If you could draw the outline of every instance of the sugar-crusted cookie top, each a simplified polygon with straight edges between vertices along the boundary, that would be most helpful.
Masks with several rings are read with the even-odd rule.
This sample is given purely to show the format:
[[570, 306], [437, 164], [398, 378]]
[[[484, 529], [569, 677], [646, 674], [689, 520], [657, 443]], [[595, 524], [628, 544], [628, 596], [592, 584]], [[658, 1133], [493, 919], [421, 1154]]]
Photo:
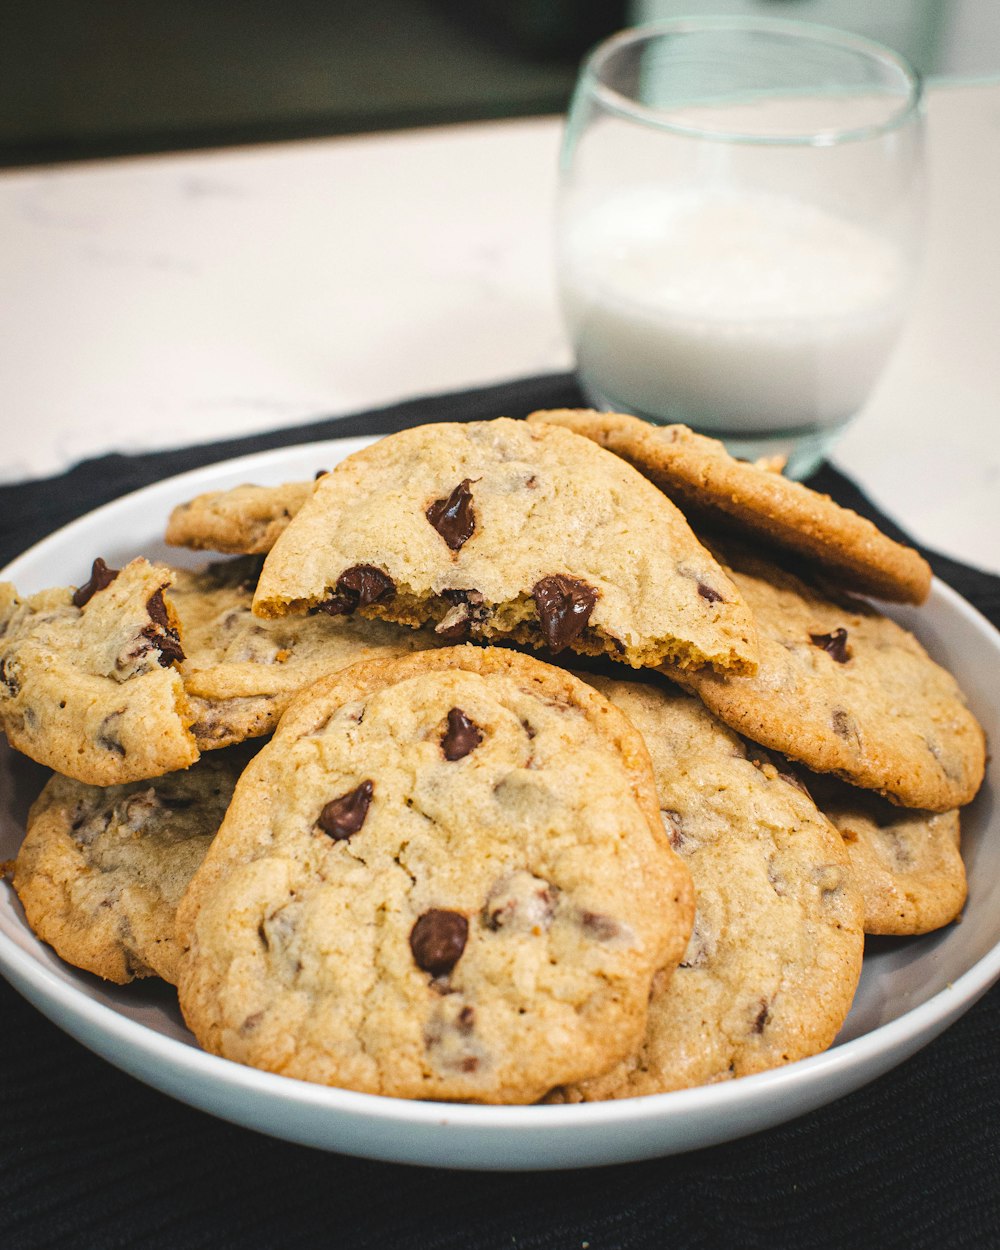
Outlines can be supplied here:
[[696, 433], [682, 425], [655, 426], [629, 415], [585, 410], [542, 410], [527, 417], [530, 423], [555, 423], [585, 436], [627, 460], [700, 521], [725, 522], [813, 560], [844, 587], [890, 600], [922, 603], [930, 592], [931, 568], [916, 551], [889, 538], [870, 521], [824, 495], [767, 468], [731, 457], [720, 441]]
[[608, 653], [632, 665], [654, 664], [669, 656], [683, 668], [711, 664], [723, 670], [752, 671], [756, 659], [752, 622], [733, 585], [697, 540], [676, 508], [634, 469], [589, 441], [563, 430], [502, 419], [488, 422], [432, 425], [402, 431], [348, 458], [325, 476], [266, 558], [253, 609], [263, 617], [318, 608], [331, 613], [360, 612], [413, 623], [431, 619], [448, 639], [509, 637], [535, 645]]
[[953, 676], [934, 662], [910, 633], [858, 600], [834, 600], [769, 562], [756, 558], [737, 544], [713, 545], [752, 608], [758, 629], [762, 659], [757, 675], [721, 681], [700, 673], [679, 675], [724, 722], [765, 746], [775, 749], [819, 772], [832, 772], [859, 786], [879, 791], [904, 806], [943, 811], [970, 802], [982, 781], [985, 764], [984, 736]]
[[600, 696], [567, 674], [515, 653], [458, 648], [356, 666], [323, 682], [291, 706], [274, 737], [244, 774], [218, 839], [181, 905], [178, 930], [191, 947], [180, 975], [181, 1008], [202, 1044], [229, 1057], [306, 1079], [377, 1093], [497, 1102], [535, 1100], [570, 1072], [594, 1074], [624, 1055], [641, 1037], [651, 976], [679, 959], [691, 922], [690, 879], [660, 829], [648, 757], [636, 730]]
[[673, 978], [655, 982], [645, 1040], [636, 1053], [602, 1076], [560, 1094], [569, 1100], [635, 1096], [703, 1084], [768, 1069], [827, 1048], [850, 1008], [861, 967], [863, 944], [861, 895], [851, 878], [842, 840], [794, 779], [761, 760], [693, 698], [678, 692], [639, 684], [592, 679], [644, 735], [652, 760], [663, 822], [675, 847], [690, 869], [696, 890], [696, 920], [688, 947]]

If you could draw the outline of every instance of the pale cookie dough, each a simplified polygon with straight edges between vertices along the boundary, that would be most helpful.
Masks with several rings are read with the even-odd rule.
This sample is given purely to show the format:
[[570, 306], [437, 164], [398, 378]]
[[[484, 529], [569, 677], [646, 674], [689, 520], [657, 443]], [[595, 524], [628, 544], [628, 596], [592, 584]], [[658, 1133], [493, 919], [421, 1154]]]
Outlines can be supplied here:
[[178, 992], [185, 1017], [203, 1047], [228, 1058], [298, 1078], [387, 1096], [530, 1103], [557, 1083], [596, 1075], [629, 1053], [641, 1041], [653, 973], [675, 966], [687, 943], [693, 911], [690, 877], [662, 830], [648, 753], [636, 730], [601, 695], [569, 674], [514, 652], [462, 647], [355, 666], [324, 680], [290, 706], [273, 737], [243, 775], [221, 832], [178, 909], [178, 934], [191, 952], [182, 957]]
[[608, 655], [631, 666], [652, 666], [668, 658], [684, 669], [710, 665], [722, 671], [753, 672], [757, 661], [753, 624], [736, 590], [666, 497], [623, 461], [568, 431], [501, 418], [490, 422], [422, 426], [388, 437], [346, 459], [324, 477], [266, 558], [253, 608], [265, 618], [319, 608], [333, 615], [356, 612], [416, 625], [429, 620], [448, 641], [509, 639], [538, 647]]
[[892, 540], [867, 519], [827, 497], [760, 464], [747, 463], [730, 456], [720, 441], [695, 433], [683, 425], [656, 426], [632, 416], [586, 410], [544, 410], [530, 414], [528, 422], [558, 424], [587, 437], [625, 459], [659, 487], [693, 520], [728, 524], [814, 561], [837, 583], [849, 589], [895, 601], [922, 603], [930, 592], [931, 566], [914, 550]]
[[260, 561], [250, 557], [213, 565], [198, 573], [178, 571], [167, 595], [180, 620], [186, 656], [179, 669], [195, 719], [191, 728], [202, 751], [271, 733], [293, 696], [326, 674], [364, 659], [393, 656], [442, 645], [433, 633], [353, 616], [330, 617], [323, 615], [265, 620], [252, 616], [251, 605]]
[[749, 758], [744, 743], [688, 695], [662, 688], [590, 678], [641, 731], [650, 750], [664, 826], [692, 874], [696, 893], [696, 920], [688, 948], [672, 978], [654, 983], [645, 1038], [637, 1052], [598, 1078], [555, 1091], [551, 1101], [578, 1101], [630, 1097], [696, 1086], [762, 1071], [817, 1053], [832, 1043], [850, 1007], [861, 969], [863, 951], [862, 906], [841, 838], [794, 779], [781, 775], [770, 762]]
[[226, 491], [208, 492], [174, 508], [169, 519], [165, 537], [169, 545], [233, 554], [263, 554], [270, 550], [277, 538], [314, 490], [315, 482], [291, 482], [276, 486], [241, 485]]
[[31, 928], [67, 962], [119, 984], [154, 975], [174, 983], [179, 949], [174, 936], [176, 907], [223, 818], [246, 753], [221, 752], [187, 770], [146, 781], [103, 789], [53, 775], [30, 811], [26, 835], [15, 862], [13, 881]]
[[817, 772], [832, 772], [860, 787], [878, 791], [903, 806], [946, 812], [971, 800], [982, 781], [985, 764], [984, 736], [953, 676], [933, 662], [913, 635], [858, 600], [827, 598], [801, 580], [732, 544], [713, 546], [754, 613], [760, 641], [760, 667], [757, 675], [724, 680], [705, 673], [669, 673], [694, 690], [720, 719], [750, 739], [795, 759]]
[[866, 933], [892, 935], [924, 934], [948, 924], [960, 914], [967, 895], [967, 881], [960, 848], [960, 816], [957, 810], [936, 813], [902, 809], [832, 778], [802, 772], [802, 779], [813, 799], [841, 833], [847, 847], [853, 871], [864, 898]]
[[0, 721], [12, 747], [63, 774], [91, 784], [110, 785], [156, 776], [190, 765], [199, 755], [190, 727], [193, 717], [176, 664], [184, 656], [174, 613], [162, 596], [173, 578], [169, 570], [137, 558], [116, 574], [97, 561], [90, 581], [78, 589], [54, 589], [22, 599], [10, 583], [0, 584]]

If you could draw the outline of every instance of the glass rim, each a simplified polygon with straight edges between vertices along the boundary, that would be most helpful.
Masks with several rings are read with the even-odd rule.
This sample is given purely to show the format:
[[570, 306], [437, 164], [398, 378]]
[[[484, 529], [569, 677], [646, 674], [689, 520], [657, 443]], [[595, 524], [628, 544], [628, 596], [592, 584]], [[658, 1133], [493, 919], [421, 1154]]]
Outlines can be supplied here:
[[[617, 33], [599, 43], [586, 57], [580, 76], [580, 88], [587, 88], [610, 113], [680, 136], [708, 141], [764, 146], [785, 146], [826, 147], [878, 137], [899, 128], [919, 112], [923, 95], [923, 76], [903, 55], [872, 39], [822, 24], [779, 18], [728, 16], [709, 17], [681, 17], [643, 24]], [[603, 82], [600, 74], [610, 59], [626, 47], [671, 34], [705, 34], [720, 31], [777, 34], [831, 48], [858, 53], [896, 72], [907, 88], [898, 108], [885, 120], [867, 125], [783, 135], [760, 135], [737, 130], [710, 130], [694, 125], [686, 125], [671, 119], [664, 110], [640, 103]]]

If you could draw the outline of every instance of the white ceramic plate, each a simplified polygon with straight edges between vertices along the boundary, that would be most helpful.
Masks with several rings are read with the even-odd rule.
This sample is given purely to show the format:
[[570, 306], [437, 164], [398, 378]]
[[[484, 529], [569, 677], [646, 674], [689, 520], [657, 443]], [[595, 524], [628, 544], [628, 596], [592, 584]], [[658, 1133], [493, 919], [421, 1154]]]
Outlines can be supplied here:
[[[898, 1064], [952, 1023], [1000, 976], [1000, 829], [995, 828], [994, 796], [1000, 793], [1000, 755], [994, 755], [985, 789], [963, 817], [963, 842], [971, 890], [962, 923], [925, 938], [871, 941], [856, 1001], [836, 1044], [825, 1053], [771, 1072], [702, 1088], [615, 1102], [569, 1106], [487, 1107], [397, 1100], [325, 1088], [247, 1068], [201, 1052], [183, 1026], [171, 988], [147, 982], [117, 988], [65, 965], [29, 932], [12, 888], [0, 888], [0, 968], [13, 985], [59, 1026], [114, 1064], [145, 1082], [206, 1111], [271, 1135], [318, 1147], [386, 1160], [461, 1168], [524, 1169], [573, 1167], [630, 1161], [703, 1147], [775, 1125], [846, 1094]], [[372, 440], [352, 439], [279, 450], [198, 470], [139, 491], [74, 522], [21, 556], [1, 574], [25, 592], [83, 581], [96, 554], [117, 566], [136, 554], [176, 561], [183, 557], [163, 546], [161, 536], [169, 508], [197, 493], [250, 481], [270, 483], [309, 477]], [[958, 678], [993, 743], [1000, 742], [1000, 635], [951, 589], [937, 583], [928, 606], [892, 611]], [[15, 855], [27, 805], [41, 786], [42, 772], [5, 748], [0, 749], [0, 859]]]

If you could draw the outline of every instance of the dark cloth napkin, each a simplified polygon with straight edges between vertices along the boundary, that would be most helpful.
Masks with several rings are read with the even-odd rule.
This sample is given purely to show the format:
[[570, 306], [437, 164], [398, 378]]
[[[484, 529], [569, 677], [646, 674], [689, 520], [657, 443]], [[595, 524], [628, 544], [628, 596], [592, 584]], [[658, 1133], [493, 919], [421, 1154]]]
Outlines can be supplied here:
[[[63, 1246], [216, 1250], [229, 1246], [353, 1250], [669, 1250], [883, 1247], [1000, 1247], [1000, 988], [995, 989], [920, 1054], [861, 1091], [777, 1129], [696, 1153], [603, 1169], [517, 1174], [461, 1173], [384, 1164], [311, 1150], [244, 1130], [182, 1105], [126, 1076], [65, 1036], [0, 980], [0, 1245], [7, 1250]], [[112, 455], [82, 463], [58, 478], [0, 487], [0, 565], [60, 525], [126, 492], [185, 470], [249, 452], [343, 435], [382, 434], [427, 421], [480, 419], [584, 402], [570, 375], [558, 375], [416, 400], [348, 418], [326, 420], [236, 441], [145, 455]], [[938, 574], [1000, 626], [1000, 579], [926, 552]], [[904, 538], [843, 475], [826, 465], [810, 483]], [[80, 552], [82, 570], [96, 553]]]

